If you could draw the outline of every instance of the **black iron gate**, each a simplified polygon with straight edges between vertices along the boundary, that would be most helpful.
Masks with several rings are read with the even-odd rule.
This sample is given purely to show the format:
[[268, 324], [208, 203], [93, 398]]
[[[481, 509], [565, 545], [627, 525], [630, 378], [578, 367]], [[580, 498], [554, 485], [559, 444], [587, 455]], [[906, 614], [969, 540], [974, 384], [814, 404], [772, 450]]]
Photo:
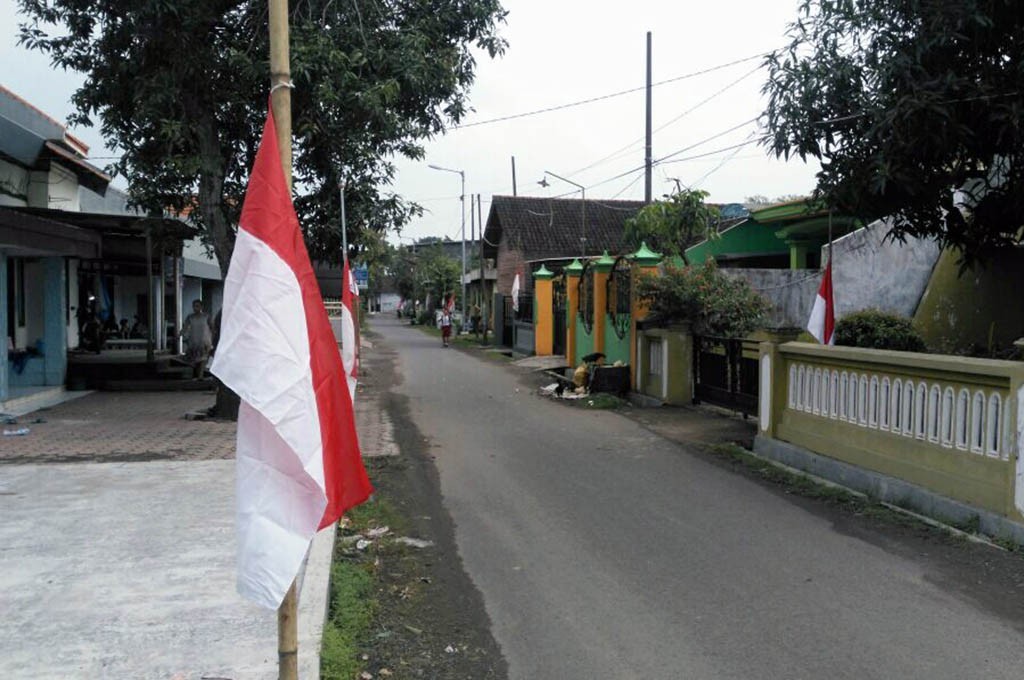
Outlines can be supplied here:
[[567, 330], [567, 310], [565, 277], [564, 274], [553, 279], [553, 351], [553, 355], [566, 355]]
[[694, 403], [704, 402], [739, 411], [747, 416], [757, 412], [759, 380], [758, 371], [759, 342], [732, 338], [723, 338], [694, 335]]
[[513, 308], [513, 303], [512, 296], [502, 296], [503, 304], [502, 329], [502, 344], [508, 347], [512, 347], [514, 343], [513, 330], [515, 312]]

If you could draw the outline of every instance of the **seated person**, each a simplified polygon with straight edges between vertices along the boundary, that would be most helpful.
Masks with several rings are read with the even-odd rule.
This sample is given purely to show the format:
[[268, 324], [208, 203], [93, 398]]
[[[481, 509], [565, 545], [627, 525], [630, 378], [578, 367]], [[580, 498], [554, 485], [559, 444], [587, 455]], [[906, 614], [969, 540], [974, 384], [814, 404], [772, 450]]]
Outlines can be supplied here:
[[93, 313], [82, 327], [80, 343], [81, 348], [99, 354], [103, 347], [105, 340], [105, 335], [98, 317]]

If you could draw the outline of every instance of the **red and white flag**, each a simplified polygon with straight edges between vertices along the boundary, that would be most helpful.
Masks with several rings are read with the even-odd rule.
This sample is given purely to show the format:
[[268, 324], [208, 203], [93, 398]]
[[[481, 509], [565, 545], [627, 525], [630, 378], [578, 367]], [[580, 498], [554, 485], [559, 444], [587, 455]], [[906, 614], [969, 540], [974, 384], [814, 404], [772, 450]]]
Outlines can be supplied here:
[[342, 360], [350, 396], [353, 403], [355, 399], [359, 360], [359, 342], [358, 313], [359, 305], [358, 286], [349, 266], [347, 257], [344, 263], [343, 273], [342, 308]]
[[352, 406], [337, 346], [302, 236], [281, 165], [272, 112], [268, 114], [261, 142], [251, 174], [224, 291], [221, 336], [211, 371], [241, 397], [237, 429], [236, 463], [238, 591], [264, 607], [277, 608], [298, 573], [315, 532], [337, 521], [345, 510], [367, 500], [372, 490], [361, 459]]
[[518, 311], [519, 309], [520, 280], [520, 275], [516, 272], [512, 285], [511, 290], [512, 304], [513, 310]]
[[454, 294], [450, 294], [445, 305], [445, 310], [450, 316], [454, 312], [455, 306], [455, 301]]
[[813, 305], [807, 329], [822, 345], [834, 345], [834, 338], [833, 333], [835, 325], [834, 306], [831, 262], [830, 258], [825, 270], [820, 286]]

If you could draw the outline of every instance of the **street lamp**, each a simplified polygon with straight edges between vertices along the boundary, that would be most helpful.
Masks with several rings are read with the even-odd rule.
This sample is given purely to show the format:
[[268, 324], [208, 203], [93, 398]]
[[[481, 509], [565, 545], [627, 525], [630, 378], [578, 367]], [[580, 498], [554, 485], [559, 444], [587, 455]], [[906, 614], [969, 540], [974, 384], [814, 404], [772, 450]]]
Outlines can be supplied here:
[[537, 183], [543, 187], [550, 186], [545, 176], [550, 176], [572, 185], [580, 189], [581, 193], [581, 206], [582, 210], [581, 229], [581, 255], [586, 256], [586, 215], [585, 192], [585, 187], [573, 181], [549, 171], [545, 170], [544, 173], [545, 177]]
[[467, 315], [466, 310], [466, 251], [465, 228], [465, 172], [462, 170], [458, 170], [447, 168], [429, 163], [428, 167], [434, 170], [459, 174], [461, 181], [461, 193], [460, 197], [461, 213], [462, 264], [461, 277], [462, 321], [463, 327], [465, 327]]

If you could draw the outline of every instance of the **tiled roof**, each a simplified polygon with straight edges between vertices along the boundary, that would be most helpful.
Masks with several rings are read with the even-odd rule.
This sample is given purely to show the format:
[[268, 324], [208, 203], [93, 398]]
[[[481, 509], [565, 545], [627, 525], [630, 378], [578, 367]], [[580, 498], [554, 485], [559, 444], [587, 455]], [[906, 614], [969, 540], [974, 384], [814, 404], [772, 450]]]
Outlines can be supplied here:
[[[494, 257], [498, 245], [503, 238], [509, 247], [522, 251], [524, 259], [531, 260], [580, 256], [581, 252], [581, 240], [583, 205], [582, 199], [560, 199], [533, 197], [493, 196], [485, 230], [485, 257]], [[637, 213], [645, 204], [641, 201], [586, 199], [585, 251], [586, 255], [599, 255], [605, 250], [614, 255], [621, 254], [625, 221]]]

